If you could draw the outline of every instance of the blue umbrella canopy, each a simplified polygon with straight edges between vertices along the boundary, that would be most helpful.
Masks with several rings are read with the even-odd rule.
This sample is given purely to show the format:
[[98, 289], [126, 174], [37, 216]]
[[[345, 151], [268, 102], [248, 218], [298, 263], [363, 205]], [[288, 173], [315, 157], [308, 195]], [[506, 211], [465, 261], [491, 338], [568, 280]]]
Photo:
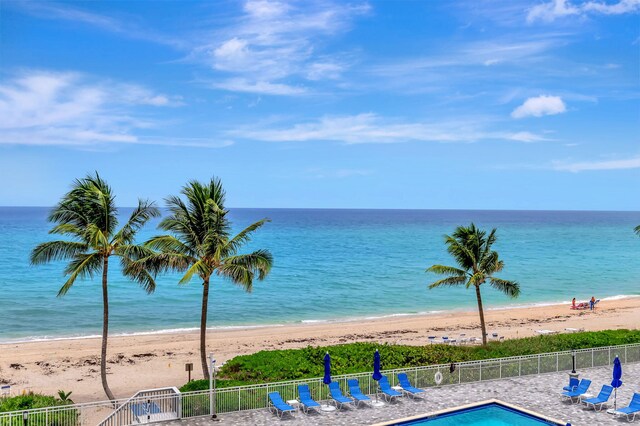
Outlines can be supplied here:
[[373, 368], [374, 366], [374, 371], [372, 375], [373, 380], [378, 381], [382, 378], [382, 375], [380, 371], [380, 355], [377, 349], [374, 354], [374, 363]]
[[324, 357], [324, 374], [323, 383], [327, 385], [331, 383], [331, 359], [329, 354], [328, 351]]
[[614, 362], [611, 386], [615, 389], [614, 398], [614, 411], [617, 410], [617, 390], [622, 384], [621, 378], [622, 376], [622, 370], [621, 363], [617, 355]]
[[622, 370], [621, 363], [618, 357], [616, 356], [614, 361], [613, 372], [613, 379], [611, 383], [611, 387], [618, 388], [622, 386], [622, 382], [621, 380], [622, 374]]

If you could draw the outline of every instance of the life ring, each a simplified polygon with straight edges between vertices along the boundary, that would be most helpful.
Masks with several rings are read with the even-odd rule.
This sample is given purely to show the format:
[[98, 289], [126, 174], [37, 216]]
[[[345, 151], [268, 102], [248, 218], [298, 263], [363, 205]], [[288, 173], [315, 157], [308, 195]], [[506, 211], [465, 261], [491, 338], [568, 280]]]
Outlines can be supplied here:
[[441, 384], [443, 380], [443, 376], [441, 372], [440, 373], [439, 371], [435, 373], [434, 378], [436, 384], [439, 385]]

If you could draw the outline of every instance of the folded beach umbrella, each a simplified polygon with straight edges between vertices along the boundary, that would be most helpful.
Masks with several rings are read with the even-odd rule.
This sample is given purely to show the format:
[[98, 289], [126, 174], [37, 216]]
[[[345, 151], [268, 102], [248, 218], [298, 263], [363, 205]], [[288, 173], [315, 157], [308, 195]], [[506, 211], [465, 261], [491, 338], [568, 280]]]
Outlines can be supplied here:
[[[371, 378], [377, 382], [382, 378], [382, 375], [380, 371], [380, 355], [377, 349], [375, 350], [374, 357], [373, 368], [374, 370]], [[378, 402], [378, 392], [376, 392], [376, 400], [374, 404], [375, 405], [382, 405], [384, 404]]]
[[613, 373], [613, 379], [611, 385], [614, 389], [614, 411], [617, 410], [617, 388], [622, 386], [621, 376], [622, 378], [622, 370], [621, 363], [617, 355], [614, 360]]
[[323, 383], [327, 385], [331, 383], [331, 359], [329, 354], [328, 351], [324, 357], [324, 374]]

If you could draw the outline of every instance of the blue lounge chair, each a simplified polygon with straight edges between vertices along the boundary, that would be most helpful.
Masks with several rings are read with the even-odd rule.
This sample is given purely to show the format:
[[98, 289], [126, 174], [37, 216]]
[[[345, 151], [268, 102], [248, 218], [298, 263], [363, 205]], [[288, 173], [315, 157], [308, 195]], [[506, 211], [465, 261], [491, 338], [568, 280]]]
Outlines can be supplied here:
[[147, 415], [152, 415], [161, 413], [162, 411], [158, 405], [154, 402], [145, 403], [147, 402], [141, 402], [143, 403], [133, 404], [129, 407], [135, 417], [139, 418], [143, 418], [149, 416]]
[[573, 403], [575, 398], [579, 402], [581, 397], [586, 393], [590, 386], [591, 381], [587, 379], [582, 379], [579, 383], [578, 387], [574, 390], [570, 391], [566, 391], [561, 394], [562, 397], [571, 400]]
[[362, 403], [366, 405], [369, 405], [371, 401], [370, 397], [362, 393], [357, 379], [349, 379], [348, 382], [349, 392], [351, 396], [356, 402], [356, 406]]
[[405, 393], [411, 397], [416, 398], [421, 394], [425, 392], [425, 390], [418, 388], [412, 386], [408, 378], [406, 373], [400, 373], [397, 375], [400, 385]]
[[634, 393], [631, 401], [630, 402], [629, 406], [622, 408], [617, 409], [614, 413], [617, 416], [626, 416], [627, 420], [630, 422], [634, 420], [636, 415], [640, 415], [640, 393]]
[[355, 406], [355, 400], [351, 398], [344, 396], [342, 392], [338, 383], [336, 382], [331, 382], [329, 385], [330, 395], [335, 405], [338, 409], [342, 409], [345, 406], [352, 404]]
[[288, 413], [293, 416], [293, 412], [297, 410], [290, 405], [285, 403], [280, 396], [279, 392], [272, 392], [268, 394], [269, 400], [269, 409], [272, 413], [275, 412], [278, 417], [282, 418], [285, 413]]
[[386, 376], [382, 376], [378, 383], [381, 391], [388, 402], [392, 401], [394, 398], [401, 397], [402, 393], [399, 392], [394, 389], [392, 389]]
[[303, 411], [308, 414], [309, 409], [313, 409], [317, 410], [322, 406], [312, 398], [310, 390], [308, 384], [302, 384], [298, 386], [299, 400]]
[[564, 387], [563, 388], [564, 391], [572, 391], [576, 389], [579, 383], [579, 379], [572, 377], [569, 380], [569, 385]]
[[597, 397], [586, 399], [581, 401], [586, 404], [587, 407], [593, 407], [597, 411], [601, 411], [605, 405], [607, 405], [609, 399], [613, 390], [613, 387], [608, 385], [603, 385], [602, 388]]

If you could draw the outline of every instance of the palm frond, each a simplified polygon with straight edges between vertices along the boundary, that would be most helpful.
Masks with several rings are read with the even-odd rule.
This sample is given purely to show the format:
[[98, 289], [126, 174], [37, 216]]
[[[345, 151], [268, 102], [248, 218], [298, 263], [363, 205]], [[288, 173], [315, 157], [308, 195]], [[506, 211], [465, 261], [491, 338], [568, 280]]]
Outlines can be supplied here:
[[226, 263], [217, 269], [218, 274], [230, 280], [234, 284], [242, 286], [247, 292], [251, 292], [252, 290], [255, 271], [243, 264], [236, 264]]
[[511, 281], [493, 277], [491, 276], [490, 281], [492, 287], [500, 291], [510, 297], [515, 298], [519, 296], [520, 292], [520, 287], [518, 283], [514, 281]]
[[83, 278], [91, 278], [102, 270], [103, 264], [103, 258], [99, 253], [95, 253], [83, 254], [79, 254], [69, 263], [65, 269], [65, 275], [70, 275], [57, 294], [58, 297], [64, 296], [73, 285], [78, 277]]
[[463, 285], [467, 282], [467, 277], [463, 275], [464, 276], [453, 276], [442, 279], [435, 282], [429, 285], [428, 288], [431, 289], [442, 286], [456, 286]]
[[199, 260], [192, 264], [187, 270], [182, 278], [180, 279], [179, 284], [185, 284], [189, 282], [193, 277], [193, 275], [197, 275], [201, 277], [207, 277], [211, 275], [213, 271], [211, 267], [206, 264], [203, 260]]
[[191, 248], [174, 236], [172, 235], [164, 235], [160, 236], [156, 236], [150, 239], [143, 244], [148, 248], [162, 252], [170, 252], [177, 253], [192, 257], [196, 257], [197, 253]]
[[271, 220], [267, 218], [265, 218], [250, 225], [240, 232], [229, 241], [227, 243], [225, 249], [225, 255], [235, 255], [242, 246], [250, 241], [253, 233]]
[[62, 223], [53, 227], [49, 232], [49, 234], [69, 235], [77, 238], [82, 240], [84, 237], [84, 230], [80, 227], [74, 224], [70, 223]]
[[86, 251], [88, 248], [87, 244], [81, 242], [61, 241], [51, 241], [40, 244], [33, 249], [30, 258], [30, 263], [33, 265], [37, 265], [47, 263], [58, 260], [63, 260], [72, 259], [76, 256]]
[[197, 261], [197, 259], [189, 256], [174, 252], [158, 253], [157, 252], [153, 254], [135, 261], [141, 267], [155, 274], [167, 272], [184, 272]]
[[639, 225], [634, 228], [634, 232], [639, 236], [640, 236], [640, 225]]
[[[254, 274], [257, 274], [259, 280], [264, 280], [269, 273], [273, 265], [273, 256], [268, 250], [258, 250], [249, 254], [245, 254], [232, 256], [225, 259], [222, 269], [224, 269], [224, 265], [239, 265], [251, 270]], [[223, 276], [225, 271], [220, 271]]]
[[152, 218], [160, 216], [160, 212], [153, 202], [146, 200], [138, 200], [138, 205], [131, 214], [127, 222], [113, 238], [114, 243], [128, 244], [132, 243], [137, 232], [141, 228]]
[[466, 271], [461, 269], [450, 266], [440, 265], [432, 265], [431, 267], [427, 268], [425, 272], [438, 274], [441, 275], [458, 276], [462, 276], [466, 275]]
[[156, 287], [156, 283], [154, 277], [147, 269], [140, 267], [140, 264], [127, 258], [121, 258], [122, 274], [136, 282], [149, 294], [153, 293]]

